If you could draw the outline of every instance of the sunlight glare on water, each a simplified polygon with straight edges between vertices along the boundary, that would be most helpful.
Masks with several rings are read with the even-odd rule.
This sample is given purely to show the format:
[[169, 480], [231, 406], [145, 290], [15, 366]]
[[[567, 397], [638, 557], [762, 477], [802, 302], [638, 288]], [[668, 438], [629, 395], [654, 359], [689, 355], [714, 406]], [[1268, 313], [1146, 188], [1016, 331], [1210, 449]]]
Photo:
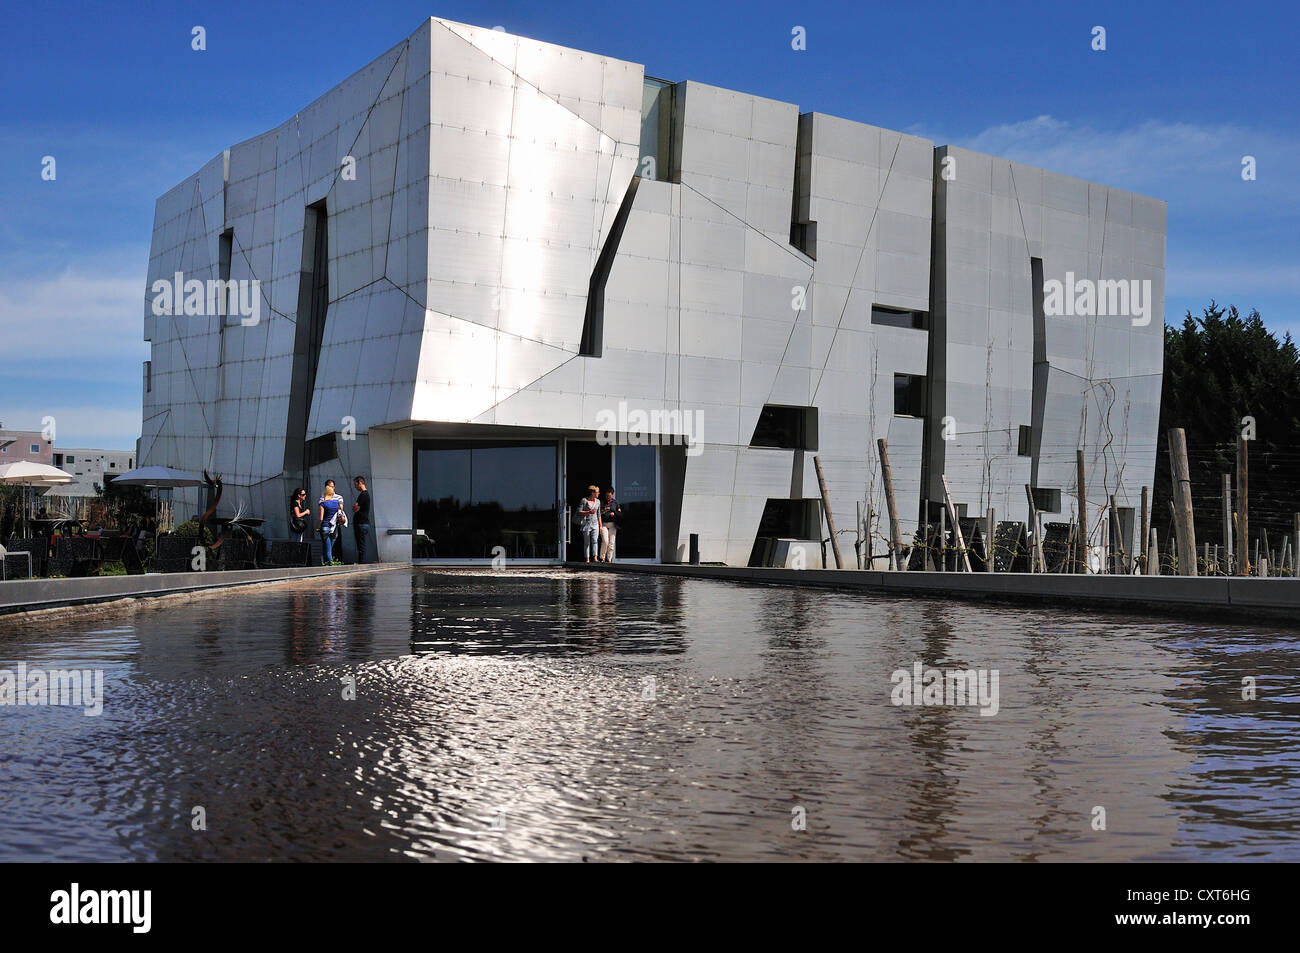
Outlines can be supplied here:
[[[1280, 630], [880, 597], [815, 589], [557, 570], [505, 572], [401, 570], [19, 620], [0, 618], [0, 667], [96, 668], [104, 671], [104, 711], [98, 718], [71, 707], [0, 707], [0, 860], [275, 860], [279, 859], [1084, 860], [1300, 859], [1300, 757], [1295, 746], [1297, 638]], [[999, 671], [999, 708], [894, 706], [891, 673], [915, 664]], [[1257, 679], [1258, 698], [1242, 700], [1244, 676]], [[1106, 830], [1091, 826], [1097, 806], [1106, 808]], [[192, 830], [195, 807], [202, 807], [207, 830]]]

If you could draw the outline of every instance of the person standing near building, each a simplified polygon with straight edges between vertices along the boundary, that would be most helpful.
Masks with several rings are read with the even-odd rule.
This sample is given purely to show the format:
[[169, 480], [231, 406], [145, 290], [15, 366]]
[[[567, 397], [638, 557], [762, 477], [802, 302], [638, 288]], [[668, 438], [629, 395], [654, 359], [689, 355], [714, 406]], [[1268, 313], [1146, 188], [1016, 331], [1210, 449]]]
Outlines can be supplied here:
[[605, 499], [601, 512], [601, 542], [599, 560], [605, 562], [612, 562], [615, 556], [616, 539], [618, 527], [622, 519], [622, 510], [614, 495], [614, 490], [611, 486], [605, 492]]
[[342, 511], [343, 499], [335, 494], [335, 483], [332, 479], [326, 481], [323, 494], [318, 502], [319, 533], [322, 541], [322, 565], [331, 565], [334, 557], [333, 547], [340, 524], [347, 524], [346, 514]]
[[364, 476], [355, 476], [354, 481], [354, 487], [358, 494], [353, 505], [353, 527], [357, 553], [357, 564], [365, 564], [370, 562], [368, 545], [371, 534], [371, 519], [370, 515], [371, 499]]
[[599, 487], [593, 485], [588, 487], [588, 496], [581, 501], [579, 509], [579, 521], [581, 534], [583, 538], [585, 561], [589, 563], [594, 559], [599, 559], [599, 545], [601, 524], [599, 494]]
[[298, 487], [294, 491], [290, 501], [289, 531], [294, 540], [300, 543], [304, 542], [305, 533], [307, 529], [310, 516], [310, 511], [306, 503], [307, 492], [304, 488]]

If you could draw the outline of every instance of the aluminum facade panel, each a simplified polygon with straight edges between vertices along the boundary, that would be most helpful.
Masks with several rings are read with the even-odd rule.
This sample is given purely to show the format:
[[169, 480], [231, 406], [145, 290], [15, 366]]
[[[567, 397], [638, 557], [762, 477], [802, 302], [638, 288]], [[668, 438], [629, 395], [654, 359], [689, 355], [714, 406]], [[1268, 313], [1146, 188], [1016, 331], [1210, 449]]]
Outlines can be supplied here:
[[[610, 240], [640, 153], [643, 66], [436, 18], [275, 129], [218, 156], [157, 201], [148, 278], [215, 277], [222, 231], [235, 232], [231, 278], [262, 281], [262, 320], [253, 328], [195, 317], [144, 315], [144, 335], [152, 341], [153, 387], [145, 396], [141, 463], [223, 468], [231, 496], [278, 516], [286, 492], [284, 466], [303, 260], [305, 205], [323, 198], [328, 212], [330, 297], [307, 435], [328, 434], [353, 419], [357, 434], [313, 478], [339, 468], [373, 472], [381, 555], [400, 558], [411, 542], [382, 530], [410, 525], [411, 425], [472, 421], [548, 432], [593, 432], [598, 414], [619, 405], [700, 413], [704, 452], [687, 458], [678, 540], [667, 542], [669, 559], [697, 532], [705, 560], [746, 561], [767, 498], [817, 493], [811, 458], [799, 469], [794, 451], [747, 447], [764, 404], [815, 405], [819, 448], [841, 523], [863, 499], [877, 516], [884, 507], [874, 440], [888, 437], [905, 534], [916, 528], [922, 499], [922, 452], [973, 513], [992, 502], [1003, 518], [1021, 518], [1032, 461], [1016, 454], [1019, 426], [1032, 423], [1035, 335], [1029, 259], [1041, 257], [1045, 276], [1149, 280], [1153, 301], [1148, 325], [1060, 314], [1047, 322], [1041, 344], [1048, 360], [1037, 483], [1070, 493], [1077, 444], [1089, 454], [1090, 492], [1132, 498], [1150, 478], [1160, 388], [1166, 209], [1155, 200], [889, 130], [691, 81], [676, 86], [681, 181], [640, 181], [616, 247], [608, 246], [599, 356], [579, 353], [594, 270]], [[928, 375], [933, 416], [928, 444], [924, 419], [894, 415], [895, 374]], [[873, 306], [922, 311], [927, 331], [873, 323]], [[790, 245], [792, 207], [816, 225], [815, 259]], [[946, 414], [958, 424], [954, 441], [937, 437]], [[954, 159], [952, 181], [936, 178], [944, 158]], [[355, 177], [340, 175], [346, 156], [355, 161]]]

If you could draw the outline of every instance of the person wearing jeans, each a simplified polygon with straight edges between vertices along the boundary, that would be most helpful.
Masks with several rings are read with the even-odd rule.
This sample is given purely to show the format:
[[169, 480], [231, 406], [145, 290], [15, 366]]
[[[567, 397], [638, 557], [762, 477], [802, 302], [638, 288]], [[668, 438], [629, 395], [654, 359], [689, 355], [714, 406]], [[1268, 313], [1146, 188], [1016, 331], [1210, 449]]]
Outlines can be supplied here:
[[305, 533], [308, 527], [308, 521], [310, 517], [310, 512], [306, 502], [307, 493], [305, 489], [298, 487], [294, 491], [290, 504], [289, 532], [298, 544], [304, 542]]
[[579, 511], [580, 532], [583, 538], [585, 559], [587, 563], [599, 558], [599, 545], [601, 524], [599, 494], [599, 488], [593, 485], [588, 487], [588, 496], [581, 501]]
[[333, 563], [334, 555], [333, 548], [339, 523], [346, 525], [348, 519], [342, 509], [343, 499], [335, 494], [335, 482], [327, 479], [322, 497], [318, 501], [319, 532], [322, 540], [322, 565], [328, 566]]
[[356, 476], [354, 480], [354, 486], [358, 494], [352, 508], [353, 512], [354, 534], [357, 552], [357, 564], [365, 564], [370, 562], [368, 544], [372, 532], [370, 513], [371, 501], [364, 476]]
[[622, 511], [621, 506], [614, 497], [614, 491], [611, 486], [605, 492], [605, 499], [601, 512], [601, 541], [599, 557], [599, 561], [612, 562], [615, 556], [616, 541], [618, 526], [622, 518]]

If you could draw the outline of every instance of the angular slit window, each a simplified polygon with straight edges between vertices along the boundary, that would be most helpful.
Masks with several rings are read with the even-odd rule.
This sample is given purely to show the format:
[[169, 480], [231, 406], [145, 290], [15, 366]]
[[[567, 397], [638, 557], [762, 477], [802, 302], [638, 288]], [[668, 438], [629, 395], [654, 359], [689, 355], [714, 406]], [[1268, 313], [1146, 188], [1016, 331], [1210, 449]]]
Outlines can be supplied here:
[[338, 459], [337, 452], [336, 435], [333, 431], [307, 441], [305, 445], [306, 459], [306, 465], [308, 469]]
[[818, 447], [818, 429], [817, 408], [805, 406], [764, 405], [749, 446], [794, 450], [816, 451]]
[[600, 357], [603, 350], [603, 323], [606, 286], [641, 178], [633, 175], [589, 280], [589, 288], [578, 352], [580, 356]]
[[1040, 512], [1049, 513], [1060, 513], [1062, 509], [1062, 495], [1060, 489], [1042, 488], [1032, 488], [1032, 494], [1035, 508]]
[[812, 113], [800, 114], [796, 131], [795, 160], [791, 218], [790, 244], [815, 261], [817, 257], [817, 222], [810, 219], [812, 156]]

